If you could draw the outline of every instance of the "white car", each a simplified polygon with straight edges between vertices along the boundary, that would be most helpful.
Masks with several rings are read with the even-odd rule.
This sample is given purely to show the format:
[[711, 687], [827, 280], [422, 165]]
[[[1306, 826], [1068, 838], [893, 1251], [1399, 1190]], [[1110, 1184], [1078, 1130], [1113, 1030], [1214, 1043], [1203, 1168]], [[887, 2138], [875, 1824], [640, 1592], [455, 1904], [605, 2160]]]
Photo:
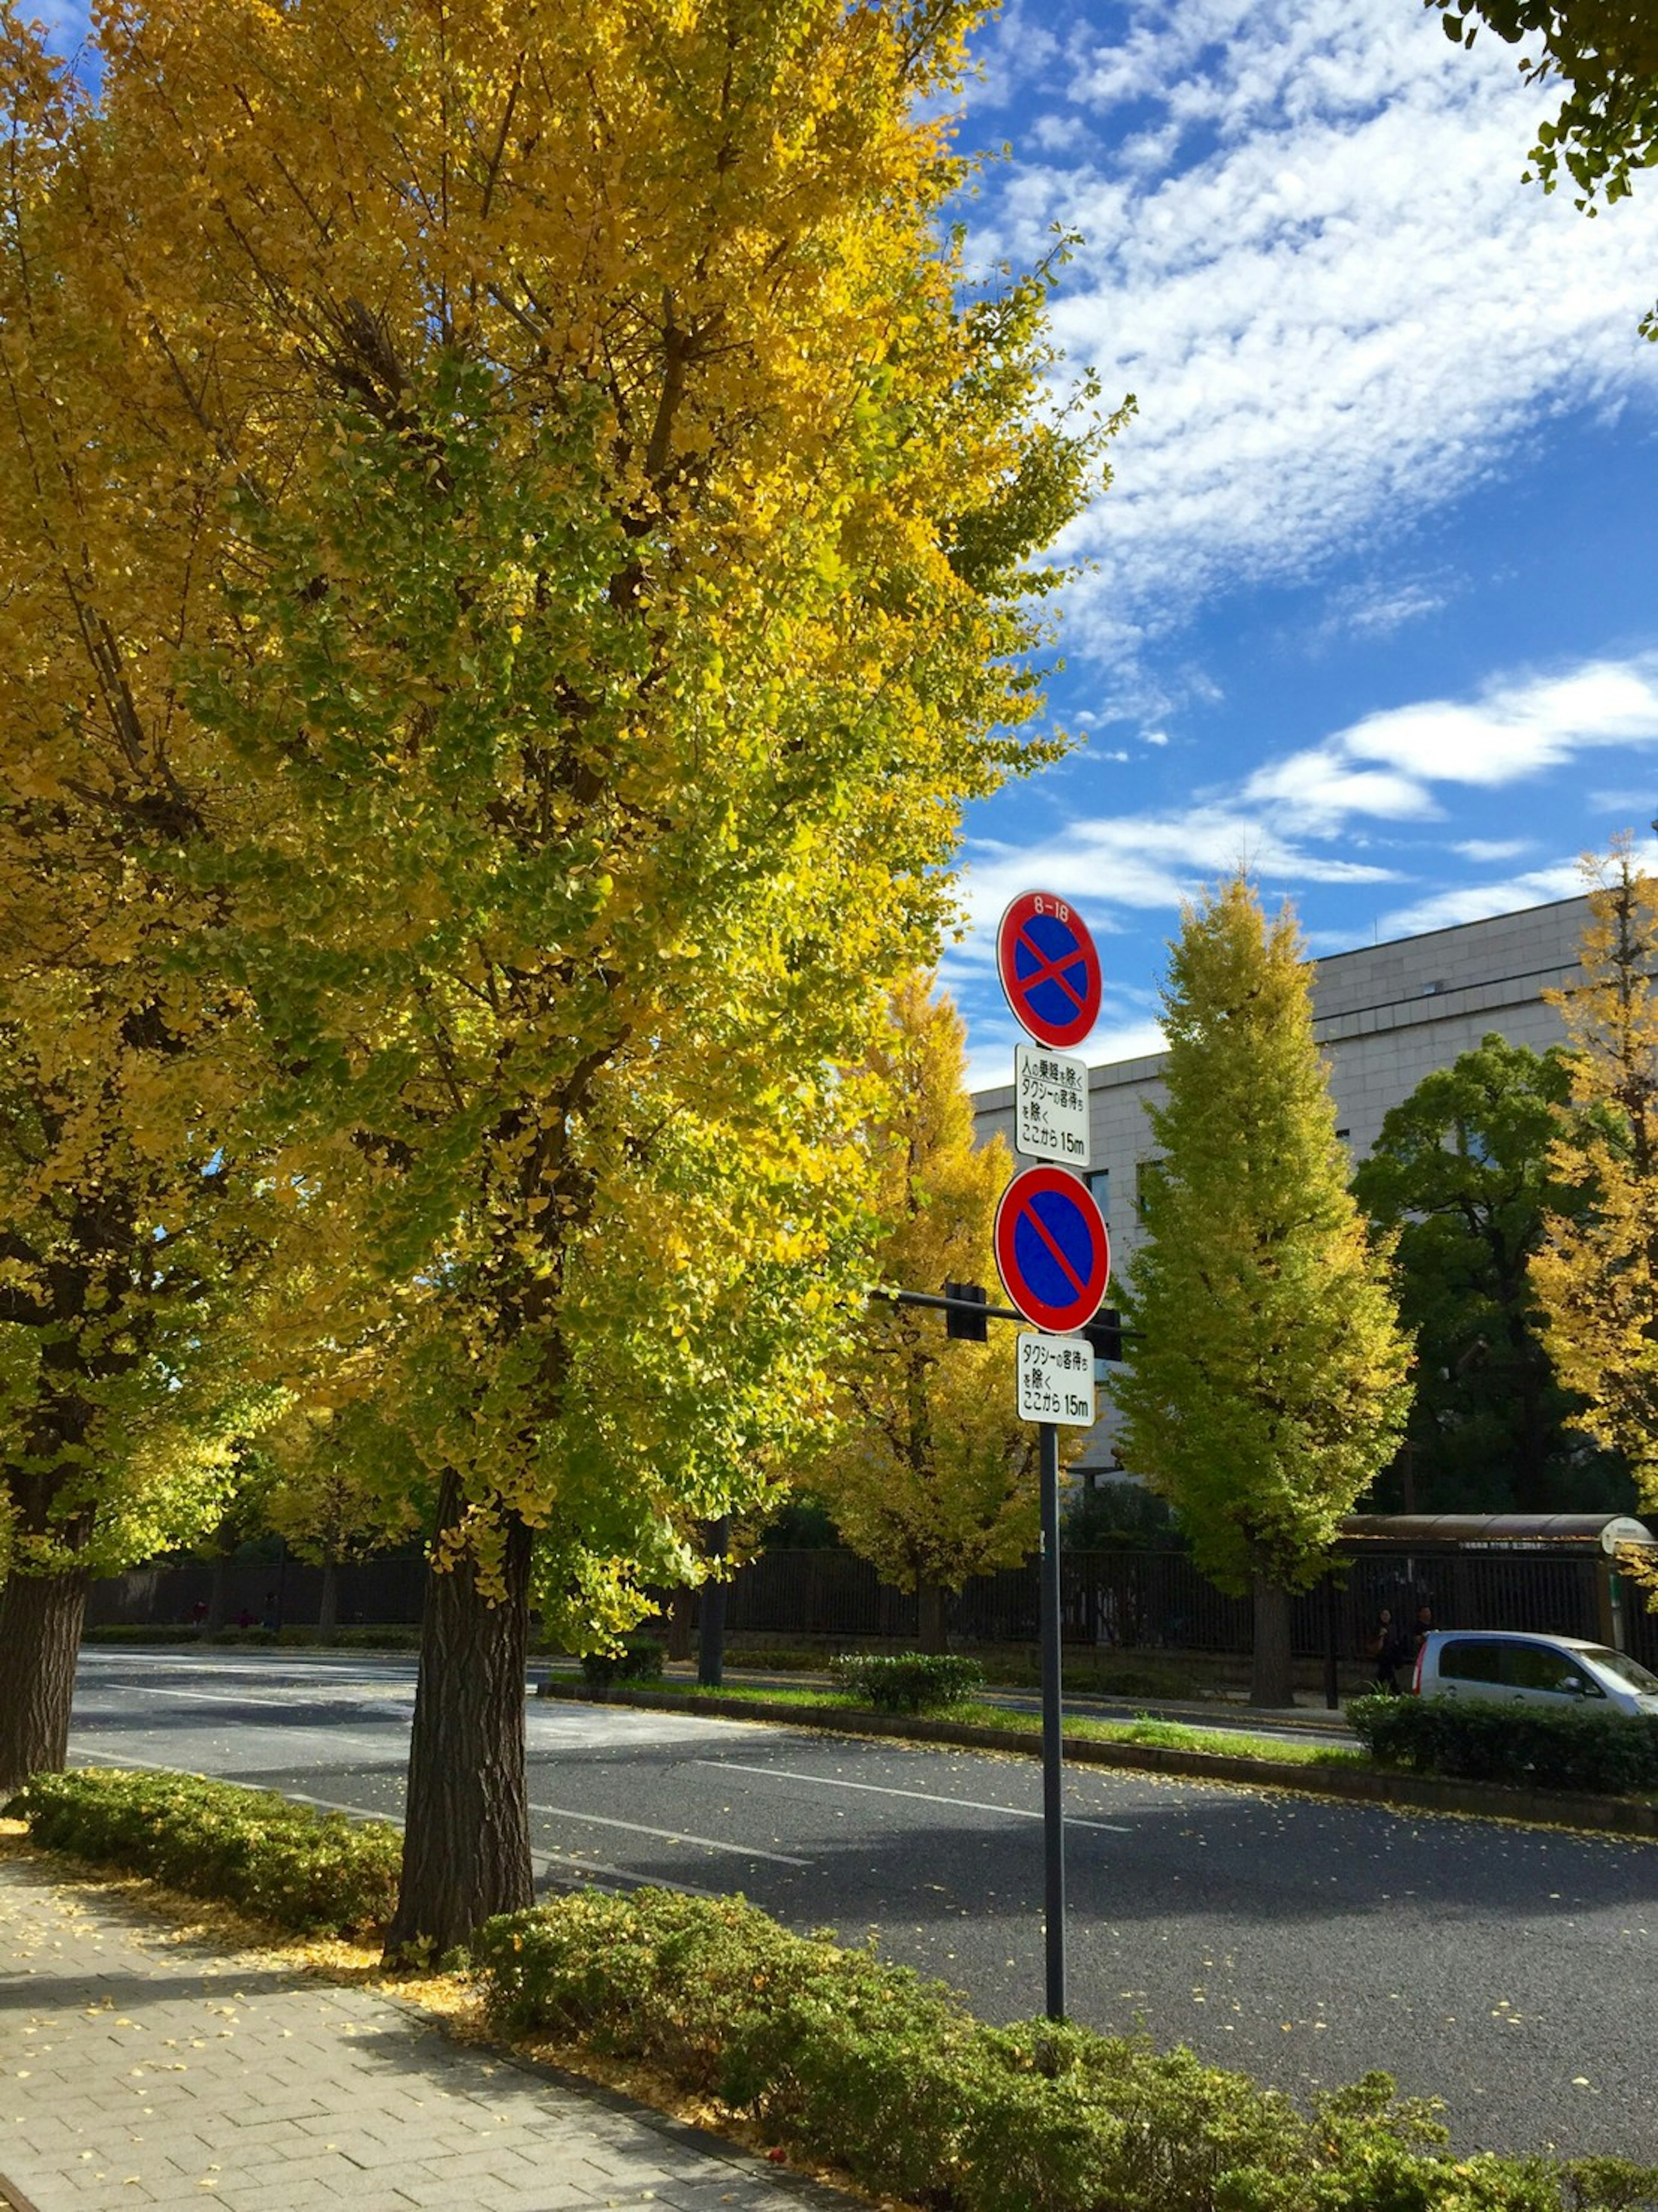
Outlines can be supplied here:
[[1438, 1630], [1425, 1636], [1417, 1657], [1412, 1688], [1418, 1696], [1469, 1698], [1517, 1704], [1539, 1711], [1563, 1711], [1572, 1707], [1658, 1717], [1658, 1677], [1636, 1661], [1608, 1647], [1568, 1637], [1521, 1632]]

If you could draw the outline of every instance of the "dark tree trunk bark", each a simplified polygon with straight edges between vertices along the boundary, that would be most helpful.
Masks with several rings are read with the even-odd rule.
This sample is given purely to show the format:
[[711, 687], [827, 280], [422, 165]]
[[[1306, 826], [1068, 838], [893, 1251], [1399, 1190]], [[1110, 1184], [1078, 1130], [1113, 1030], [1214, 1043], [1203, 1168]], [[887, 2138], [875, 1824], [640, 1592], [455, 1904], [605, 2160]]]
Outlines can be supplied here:
[[1254, 1578], [1254, 1619], [1251, 1704], [1259, 1707], [1282, 1708], [1294, 1705], [1291, 1641], [1291, 1593], [1257, 1571]]
[[[703, 1686], [716, 1688], [722, 1686], [726, 1638], [727, 1584], [724, 1580], [711, 1580], [701, 1585], [699, 1610], [698, 1681]], [[729, 1544], [730, 1516], [720, 1516], [705, 1525], [705, 1549], [709, 1559], [724, 1559]]]
[[919, 1578], [917, 1585], [918, 1646], [922, 1654], [938, 1655], [945, 1653], [948, 1648], [947, 1594], [942, 1584]]
[[65, 1763], [77, 1654], [83, 1621], [88, 1577], [84, 1570], [50, 1576], [13, 1575], [0, 1589], [0, 1805], [37, 1771], [61, 1771]]
[[222, 1631], [225, 1625], [228, 1601], [229, 1562], [227, 1555], [220, 1554], [212, 1560], [207, 1615], [203, 1626], [203, 1634], [212, 1636]]
[[337, 1633], [338, 1623], [338, 1562], [329, 1560], [323, 1563], [318, 1626], [319, 1637], [331, 1639]]
[[[472, 1561], [428, 1574], [410, 1756], [399, 1900], [385, 1948], [389, 1961], [427, 1948], [434, 1958], [466, 1943], [484, 1919], [528, 1906], [533, 1895], [525, 1776], [525, 1695], [531, 1531], [514, 1515], [504, 1523], [504, 1598], [491, 1605], [479, 1589]], [[446, 1474], [440, 1486], [437, 1519], [438, 1540], [460, 1520], [465, 1504], [459, 1480]]]
[[672, 1661], [686, 1662], [693, 1656], [693, 1609], [694, 1594], [688, 1586], [674, 1590], [668, 1612], [667, 1656]]

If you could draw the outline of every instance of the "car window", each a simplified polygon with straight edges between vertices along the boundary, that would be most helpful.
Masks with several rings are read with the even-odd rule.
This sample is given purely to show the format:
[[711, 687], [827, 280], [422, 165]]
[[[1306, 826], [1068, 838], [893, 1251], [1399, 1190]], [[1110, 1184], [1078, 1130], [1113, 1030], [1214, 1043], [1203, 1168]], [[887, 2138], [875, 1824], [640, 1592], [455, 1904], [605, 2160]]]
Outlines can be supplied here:
[[1441, 1647], [1437, 1668], [1441, 1678], [1494, 1683], [1502, 1678], [1499, 1669], [1502, 1647], [1491, 1642], [1465, 1638], [1449, 1642]]
[[1629, 1687], [1647, 1694], [1658, 1693], [1658, 1676], [1629, 1656], [1607, 1647], [1592, 1647], [1584, 1656]]
[[1572, 1656], [1542, 1644], [1516, 1644], [1501, 1645], [1502, 1680], [1510, 1686], [1565, 1695], [1603, 1696], [1603, 1692]]

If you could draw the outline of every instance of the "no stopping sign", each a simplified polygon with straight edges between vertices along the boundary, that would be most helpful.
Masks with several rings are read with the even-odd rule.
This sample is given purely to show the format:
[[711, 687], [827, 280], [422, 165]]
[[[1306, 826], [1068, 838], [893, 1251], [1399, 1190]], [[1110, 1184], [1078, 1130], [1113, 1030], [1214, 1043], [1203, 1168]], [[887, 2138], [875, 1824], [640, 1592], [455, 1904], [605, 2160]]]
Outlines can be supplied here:
[[1101, 968], [1091, 933], [1069, 902], [1044, 892], [1029, 892], [1014, 900], [1005, 912], [998, 930], [997, 950], [999, 975], [1010, 1006], [1023, 1027], [1040, 1042], [1061, 1050], [1079, 1042], [1091, 1030], [1098, 1013], [1102, 990]]

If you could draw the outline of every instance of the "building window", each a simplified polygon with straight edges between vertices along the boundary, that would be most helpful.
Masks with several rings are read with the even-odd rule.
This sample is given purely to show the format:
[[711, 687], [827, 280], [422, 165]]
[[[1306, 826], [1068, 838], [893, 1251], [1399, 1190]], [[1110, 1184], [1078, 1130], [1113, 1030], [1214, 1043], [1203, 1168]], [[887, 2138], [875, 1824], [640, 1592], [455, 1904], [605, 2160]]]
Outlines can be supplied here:
[[1109, 1171], [1107, 1168], [1090, 1170], [1086, 1176], [1087, 1186], [1096, 1203], [1102, 1218], [1109, 1220]]
[[1134, 1205], [1137, 1216], [1143, 1219], [1146, 1197], [1162, 1171], [1164, 1163], [1159, 1157], [1139, 1160], [1136, 1164]]

